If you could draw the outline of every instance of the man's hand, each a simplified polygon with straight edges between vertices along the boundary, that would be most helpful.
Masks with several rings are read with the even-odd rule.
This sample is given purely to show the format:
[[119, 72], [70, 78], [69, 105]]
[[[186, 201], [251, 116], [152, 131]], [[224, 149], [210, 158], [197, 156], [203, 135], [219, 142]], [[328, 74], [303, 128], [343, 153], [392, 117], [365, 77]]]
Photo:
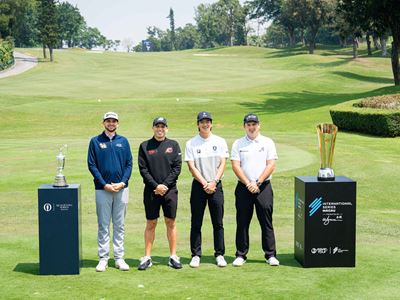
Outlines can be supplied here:
[[107, 184], [104, 186], [104, 190], [110, 192], [117, 192], [119, 191], [115, 189], [114, 184]]
[[125, 187], [125, 183], [121, 182], [119, 183], [111, 183], [111, 184], [116, 191], [117, 192], [124, 188]]
[[203, 188], [206, 193], [211, 194], [215, 193], [216, 189], [216, 182], [214, 181], [210, 181], [212, 182], [206, 182], [208, 183], [204, 185]]
[[157, 195], [164, 196], [167, 192], [169, 190], [167, 186], [163, 184], [159, 184], [154, 191], [155, 194]]
[[252, 181], [253, 182], [249, 182], [246, 186], [246, 187], [250, 192], [254, 194], [259, 193], [260, 193], [260, 190], [256, 182]]

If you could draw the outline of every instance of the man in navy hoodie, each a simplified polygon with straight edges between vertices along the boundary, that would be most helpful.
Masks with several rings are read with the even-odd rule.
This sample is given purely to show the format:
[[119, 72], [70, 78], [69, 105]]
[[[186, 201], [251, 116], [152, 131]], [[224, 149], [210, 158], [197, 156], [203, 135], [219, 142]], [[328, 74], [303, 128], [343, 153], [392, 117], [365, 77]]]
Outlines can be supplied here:
[[132, 156], [128, 140], [124, 137], [116, 133], [119, 123], [117, 114], [113, 112], [107, 112], [103, 118], [104, 131], [99, 135], [91, 139], [88, 151], [88, 167], [94, 178], [95, 191], [96, 197], [96, 210], [98, 221], [98, 255], [100, 260], [96, 268], [97, 273], [105, 271], [108, 265], [110, 236], [110, 222], [113, 221], [113, 250], [115, 261], [115, 267], [124, 271], [128, 271], [129, 267], [124, 260], [124, 222], [129, 195], [128, 192], [128, 183], [132, 170]]

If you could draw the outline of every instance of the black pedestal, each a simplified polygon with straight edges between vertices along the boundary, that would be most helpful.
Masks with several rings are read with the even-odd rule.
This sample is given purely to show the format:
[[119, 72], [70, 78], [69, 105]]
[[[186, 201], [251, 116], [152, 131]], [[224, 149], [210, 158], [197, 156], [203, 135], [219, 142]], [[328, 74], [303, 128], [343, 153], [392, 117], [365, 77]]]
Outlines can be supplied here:
[[346, 177], [339, 176], [333, 181], [318, 181], [316, 177], [310, 177], [303, 176], [295, 178], [295, 258], [305, 267], [355, 267], [356, 213], [356, 182]]
[[39, 187], [38, 192], [39, 230], [39, 248], [40, 270], [40, 275], [76, 274], [80, 274], [81, 260], [81, 232], [80, 207], [81, 203], [80, 198], [80, 184], [71, 184], [67, 187], [54, 187], [51, 185], [43, 185]]

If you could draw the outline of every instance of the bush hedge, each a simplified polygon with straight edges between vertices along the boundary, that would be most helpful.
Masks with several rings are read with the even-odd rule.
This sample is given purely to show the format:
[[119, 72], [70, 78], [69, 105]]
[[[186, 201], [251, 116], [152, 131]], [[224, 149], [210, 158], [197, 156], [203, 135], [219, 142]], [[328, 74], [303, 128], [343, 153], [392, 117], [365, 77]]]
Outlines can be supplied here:
[[5, 69], [9, 67], [14, 64], [13, 48], [14, 48], [13, 42], [10, 40], [1, 40], [0, 38], [0, 71]]
[[338, 130], [352, 131], [387, 137], [391, 137], [400, 136], [400, 109], [383, 109], [360, 107], [356, 105], [362, 100], [358, 100], [354, 100], [342, 103], [335, 106], [331, 107], [330, 112], [333, 123], [340, 128]]

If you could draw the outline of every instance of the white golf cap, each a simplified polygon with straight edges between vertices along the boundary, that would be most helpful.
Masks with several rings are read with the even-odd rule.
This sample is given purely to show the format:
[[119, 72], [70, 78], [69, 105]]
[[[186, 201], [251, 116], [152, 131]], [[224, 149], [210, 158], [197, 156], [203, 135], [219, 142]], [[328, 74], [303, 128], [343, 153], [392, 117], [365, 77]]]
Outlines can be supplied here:
[[104, 114], [103, 121], [107, 119], [114, 119], [118, 121], [119, 117], [118, 119], [118, 114], [114, 112], [108, 112]]

